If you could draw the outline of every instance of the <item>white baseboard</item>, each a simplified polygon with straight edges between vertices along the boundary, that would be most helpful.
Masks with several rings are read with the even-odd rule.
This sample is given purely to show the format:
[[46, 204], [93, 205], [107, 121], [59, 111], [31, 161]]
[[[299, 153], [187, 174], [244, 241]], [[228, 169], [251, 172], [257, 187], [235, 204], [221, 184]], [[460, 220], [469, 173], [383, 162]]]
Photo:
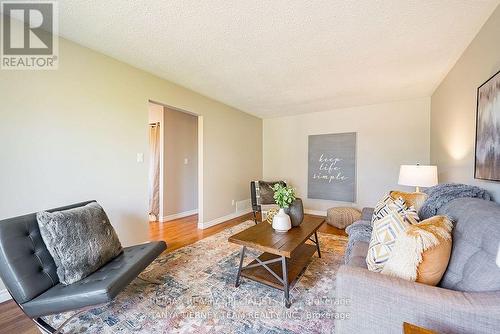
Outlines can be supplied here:
[[11, 296], [6, 289], [2, 289], [1, 291], [0, 289], [0, 303], [2, 303], [11, 299]]
[[237, 212], [224, 216], [215, 219], [208, 222], [204, 222], [198, 223], [198, 228], [201, 229], [205, 229], [216, 225], [227, 221], [244, 215], [249, 213], [252, 212], [252, 208], [248, 208], [248, 209]]
[[327, 211], [321, 210], [316, 210], [306, 209], [303, 211], [307, 214], [316, 215], [318, 216], [322, 216], [326, 217], [327, 215]]
[[165, 222], [177, 219], [183, 218], [189, 216], [194, 215], [198, 213], [198, 210], [197, 209], [193, 210], [192, 210], [174, 214], [158, 218], [160, 222]]

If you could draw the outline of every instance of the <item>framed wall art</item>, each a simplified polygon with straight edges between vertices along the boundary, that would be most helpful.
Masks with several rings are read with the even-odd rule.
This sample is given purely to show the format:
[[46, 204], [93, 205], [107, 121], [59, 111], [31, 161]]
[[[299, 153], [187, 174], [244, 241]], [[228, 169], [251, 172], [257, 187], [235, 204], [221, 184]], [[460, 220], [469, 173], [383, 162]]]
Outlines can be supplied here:
[[308, 198], [350, 202], [356, 202], [356, 133], [340, 133], [334, 134], [310, 135], [308, 139]]
[[474, 178], [495, 181], [500, 181], [500, 71], [499, 71], [478, 88], [477, 97], [476, 132], [475, 157], [475, 167]]

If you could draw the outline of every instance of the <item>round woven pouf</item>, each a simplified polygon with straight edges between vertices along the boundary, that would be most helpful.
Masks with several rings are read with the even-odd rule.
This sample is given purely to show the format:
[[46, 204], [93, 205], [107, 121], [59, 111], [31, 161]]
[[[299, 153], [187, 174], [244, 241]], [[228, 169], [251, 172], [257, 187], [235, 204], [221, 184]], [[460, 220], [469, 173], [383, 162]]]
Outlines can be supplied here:
[[355, 208], [349, 207], [335, 207], [327, 210], [327, 216], [326, 220], [328, 224], [337, 228], [343, 229], [350, 225], [361, 218], [361, 212]]

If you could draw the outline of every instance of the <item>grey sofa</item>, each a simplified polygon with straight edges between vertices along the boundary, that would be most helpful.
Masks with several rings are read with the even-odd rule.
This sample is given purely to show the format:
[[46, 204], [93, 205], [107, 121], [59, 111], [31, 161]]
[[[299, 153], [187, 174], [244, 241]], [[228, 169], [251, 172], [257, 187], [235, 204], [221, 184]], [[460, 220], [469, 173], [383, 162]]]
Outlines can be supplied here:
[[[336, 298], [346, 298], [349, 302], [337, 307], [337, 311], [349, 314], [348, 319], [335, 321], [335, 334], [368, 333], [401, 334], [404, 321], [445, 334], [487, 334], [500, 333], [500, 269], [495, 262], [500, 243], [500, 204], [479, 199], [464, 198], [451, 201], [440, 209], [439, 214], [447, 215], [454, 220], [453, 245], [450, 262], [442, 280], [437, 287], [429, 286], [383, 275], [368, 271], [365, 260], [369, 243], [359, 242], [354, 245], [349, 262], [340, 268], [336, 282]], [[369, 219], [369, 214], [362, 219]]]
[[[124, 248], [123, 253], [106, 264], [97, 271], [82, 280], [70, 285], [63, 285], [59, 282], [54, 261], [47, 249], [40, 234], [35, 213], [0, 221], [0, 276], [14, 300], [29, 318], [30, 317], [41, 330], [52, 334], [56, 331], [40, 317], [47, 315], [78, 309], [110, 301], [134, 279], [159, 255], [166, 249], [166, 245], [163, 241], [144, 244]], [[89, 201], [47, 211], [59, 211], [83, 206], [93, 201]]]

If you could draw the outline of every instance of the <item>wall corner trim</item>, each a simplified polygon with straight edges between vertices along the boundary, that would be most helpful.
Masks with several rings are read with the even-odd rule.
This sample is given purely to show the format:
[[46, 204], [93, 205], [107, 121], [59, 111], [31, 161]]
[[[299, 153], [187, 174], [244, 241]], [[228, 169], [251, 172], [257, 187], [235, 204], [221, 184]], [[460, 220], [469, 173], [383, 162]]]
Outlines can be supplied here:
[[0, 303], [2, 303], [11, 299], [12, 299], [11, 295], [8, 293], [7, 289], [3, 289], [1, 290], [0, 291]]
[[249, 213], [253, 210], [249, 208], [247, 209], [229, 214], [215, 219], [207, 222], [199, 222], [198, 225], [198, 229], [205, 229], [216, 225], [227, 221], [244, 215]]
[[187, 211], [174, 214], [158, 218], [160, 222], [165, 222], [173, 220], [182, 218], [193, 215], [198, 214], [198, 210], [196, 209], [188, 211]]
[[327, 211], [325, 210], [318, 210], [306, 209], [305, 208], [304, 213], [313, 215], [322, 216], [326, 217], [327, 215]]

